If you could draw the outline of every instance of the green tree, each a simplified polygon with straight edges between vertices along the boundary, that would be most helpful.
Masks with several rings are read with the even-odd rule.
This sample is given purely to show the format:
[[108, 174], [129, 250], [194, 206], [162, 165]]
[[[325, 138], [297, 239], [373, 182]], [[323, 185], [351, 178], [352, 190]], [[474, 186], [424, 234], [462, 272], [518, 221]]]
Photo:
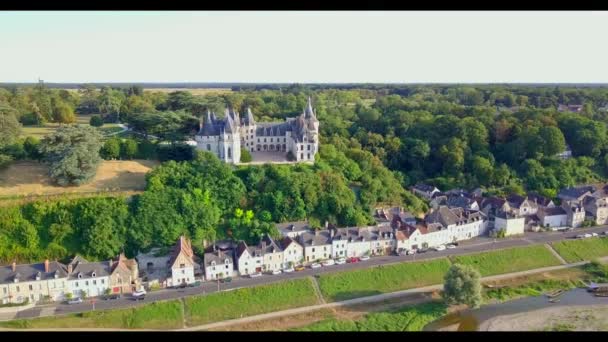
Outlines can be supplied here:
[[564, 136], [560, 130], [560, 129], [554, 126], [549, 126], [540, 128], [540, 136], [543, 141], [543, 151], [546, 156], [552, 156], [565, 150], [566, 145]]
[[446, 274], [444, 280], [444, 288], [443, 297], [447, 304], [465, 304], [473, 308], [479, 307], [482, 299], [481, 292], [480, 273], [471, 266], [459, 264], [453, 264]]
[[98, 130], [89, 126], [79, 125], [77, 126], [64, 126], [60, 128], [52, 134], [47, 136], [42, 140], [40, 148], [50, 166], [50, 176], [56, 183], [63, 186], [68, 185], [78, 185], [86, 183], [94, 177], [101, 159], [99, 153], [101, 146], [101, 135]]
[[92, 115], [89, 122], [91, 126], [96, 127], [102, 127], [104, 124], [104, 122], [101, 116], [97, 115]]
[[248, 163], [252, 161], [252, 157], [250, 153], [247, 149], [242, 148], [241, 151], [241, 155], [240, 162], [243, 163]]
[[28, 136], [24, 141], [23, 146], [27, 156], [30, 159], [40, 161], [43, 157], [39, 149], [40, 147], [40, 142], [37, 138], [30, 136]]
[[115, 137], [113, 137], [106, 140], [103, 146], [100, 151], [100, 156], [107, 160], [118, 159], [121, 153], [121, 140]]
[[0, 149], [1, 149], [16, 142], [21, 132], [21, 125], [17, 118], [18, 113], [14, 109], [7, 106], [3, 106], [0, 102]]
[[132, 139], [124, 139], [120, 147], [120, 156], [124, 159], [132, 159], [137, 156], [138, 152], [138, 145], [136, 141]]

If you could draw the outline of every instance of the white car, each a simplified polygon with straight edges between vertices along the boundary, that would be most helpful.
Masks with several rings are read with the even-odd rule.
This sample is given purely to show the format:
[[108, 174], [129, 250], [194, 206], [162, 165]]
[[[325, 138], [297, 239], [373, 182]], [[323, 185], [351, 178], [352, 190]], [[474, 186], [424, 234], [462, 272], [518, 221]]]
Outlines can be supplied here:
[[416, 254], [416, 250], [414, 249], [410, 250], [408, 250], [406, 254], [409, 255], [411, 255]]
[[133, 292], [132, 295], [134, 297], [138, 297], [145, 296], [147, 292], [146, 293], [145, 289], [140, 289], [140, 290]]
[[346, 259], [344, 258], [340, 258], [336, 260], [335, 263], [339, 265], [344, 264], [346, 263]]
[[604, 235], [608, 235], [608, 231], [605, 231], [600, 234]]
[[578, 235], [577, 234], [576, 239], [584, 239], [585, 237], [585, 235], [584, 235], [580, 234], [582, 235]]
[[454, 249], [457, 247], [455, 245], [451, 244], [450, 244], [445, 247], [448, 249]]
[[362, 261], [366, 261], [370, 259], [370, 257], [368, 256], [364, 256], [360, 257], [361, 262]]
[[330, 266], [335, 265], [335, 261], [333, 259], [329, 259], [323, 262], [322, 263], [323, 266]]
[[283, 272], [287, 273], [291, 273], [294, 272], [294, 268], [293, 267], [289, 267], [289, 268], [283, 270]]
[[433, 249], [436, 251], [442, 251], [446, 249], [447, 248], [443, 245], [440, 245], [436, 247]]
[[250, 278], [254, 278], [262, 276], [262, 273], [260, 272], [255, 272], [257, 273], [253, 273], [249, 275]]
[[594, 237], [600, 236], [596, 233], [592, 233], [591, 235]]
[[586, 238], [588, 238], [592, 237], [592, 235], [588, 233], [584, 234], [585, 239]]
[[72, 299], [68, 301], [67, 300], [67, 304], [71, 305], [74, 304], [79, 304], [83, 302], [83, 300], [79, 297]]
[[272, 275], [278, 275], [282, 273], [282, 271], [280, 270], [274, 270], [273, 272], [272, 270]]
[[318, 263], [314, 263], [310, 265], [310, 268], [313, 269], [320, 268], [321, 266], [322, 265]]

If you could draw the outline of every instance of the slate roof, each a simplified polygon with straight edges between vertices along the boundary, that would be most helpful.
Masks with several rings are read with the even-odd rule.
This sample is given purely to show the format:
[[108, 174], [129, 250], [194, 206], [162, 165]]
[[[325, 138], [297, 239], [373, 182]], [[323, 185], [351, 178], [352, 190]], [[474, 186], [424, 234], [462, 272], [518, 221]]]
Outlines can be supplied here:
[[85, 279], [89, 278], [109, 276], [112, 272], [112, 265], [110, 261], [93, 262], [89, 262], [78, 256], [71, 261], [68, 265], [72, 265], [72, 271], [69, 275], [68, 280], [78, 279]]
[[319, 230], [321, 231], [310, 232], [306, 232], [299, 236], [298, 242], [303, 246], [307, 247], [310, 246], [326, 245], [331, 244], [332, 239], [328, 230]]
[[551, 208], [543, 208], [543, 213], [544, 211], [545, 216], [551, 216], [562, 215], [566, 215], [566, 211], [561, 207], [555, 207]]
[[595, 188], [592, 186], [581, 186], [579, 187], [573, 187], [561, 189], [558, 195], [558, 197], [566, 199], [576, 199], [580, 197], [586, 193], [587, 192], [594, 192]]
[[223, 264], [225, 263], [225, 259], [229, 259], [230, 263], [233, 263], [233, 259], [231, 255], [231, 253], [228, 253], [218, 250], [214, 251], [212, 251], [204, 254], [204, 263], [206, 267], [211, 266], [211, 261], [215, 261], [216, 265], [219, 264]]
[[45, 266], [44, 262], [42, 263], [26, 264], [16, 265], [15, 271], [13, 273], [12, 265], [2, 266], [0, 268], [0, 283], [4, 284], [9, 283], [14, 283], [16, 277], [20, 282], [31, 281], [35, 281], [37, 276], [39, 276], [40, 280], [55, 279], [56, 274], [58, 279], [67, 277], [67, 270], [66, 266], [56, 261], [49, 261], [49, 272], [45, 272]]
[[282, 238], [284, 239], [279, 240], [279, 244], [282, 249], [283, 250], [287, 249], [292, 243], [299, 245], [297, 241], [289, 237]]
[[542, 196], [539, 194], [534, 192], [530, 192], [527, 197], [531, 200], [534, 201], [536, 201], [537, 204], [541, 206], [545, 206], [549, 205], [552, 200], [543, 196]]
[[298, 221], [296, 222], [289, 222], [277, 224], [276, 226], [279, 230], [282, 233], [286, 233], [297, 232], [306, 231], [311, 229], [307, 221]]
[[414, 186], [414, 189], [424, 192], [431, 192], [437, 188], [435, 187], [427, 184], [419, 183]]

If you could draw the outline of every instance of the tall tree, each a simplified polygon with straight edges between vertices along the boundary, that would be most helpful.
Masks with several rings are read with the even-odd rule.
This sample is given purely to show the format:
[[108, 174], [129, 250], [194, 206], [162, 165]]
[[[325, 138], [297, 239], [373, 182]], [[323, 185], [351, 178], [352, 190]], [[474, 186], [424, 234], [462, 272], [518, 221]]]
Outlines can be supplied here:
[[446, 274], [444, 280], [444, 286], [443, 299], [449, 304], [465, 304], [473, 308], [478, 307], [481, 303], [481, 286], [480, 279], [481, 277], [478, 271], [471, 266], [459, 264], [453, 264]]

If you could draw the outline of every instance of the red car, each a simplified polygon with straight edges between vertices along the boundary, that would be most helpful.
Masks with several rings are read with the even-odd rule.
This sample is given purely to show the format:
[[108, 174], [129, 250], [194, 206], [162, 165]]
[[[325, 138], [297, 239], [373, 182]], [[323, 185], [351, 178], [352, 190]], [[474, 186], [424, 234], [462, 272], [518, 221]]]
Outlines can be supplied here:
[[361, 261], [360, 258], [356, 257], [352, 257], [348, 259], [347, 258], [347, 262], [352, 263], [356, 263]]

